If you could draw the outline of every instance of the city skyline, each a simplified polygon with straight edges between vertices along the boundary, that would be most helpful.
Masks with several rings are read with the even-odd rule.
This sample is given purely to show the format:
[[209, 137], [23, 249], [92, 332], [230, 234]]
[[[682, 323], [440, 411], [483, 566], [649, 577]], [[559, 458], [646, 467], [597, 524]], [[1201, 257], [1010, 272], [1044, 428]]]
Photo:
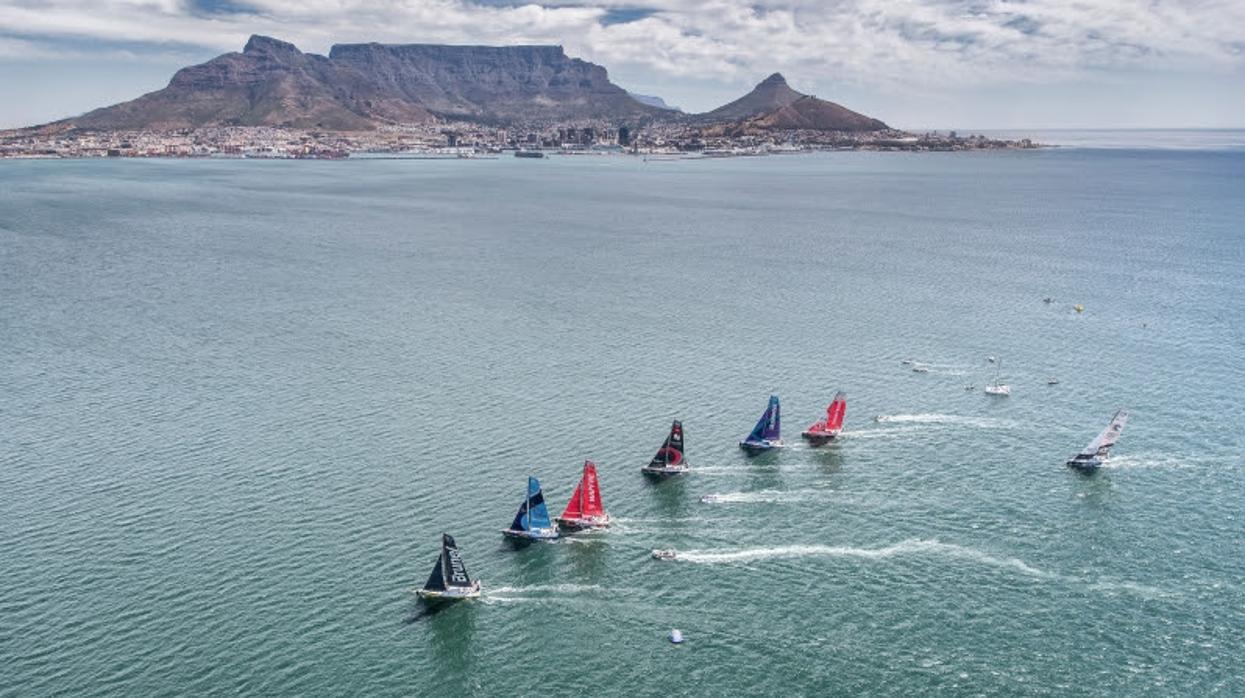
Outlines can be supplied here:
[[325, 54], [333, 43], [561, 44], [569, 54], [606, 66], [614, 83], [693, 112], [709, 110], [739, 96], [766, 75], [779, 70], [801, 90], [873, 114], [900, 128], [1228, 128], [1245, 126], [1245, 5], [1217, 0], [1152, 3], [1144, 9], [1122, 1], [1086, 5], [1053, 0], [1020, 3], [963, 1], [890, 3], [854, 0], [829, 7], [810, 2], [547, 2], [539, 4], [444, 0], [374, 6], [358, 1], [295, 3], [282, 0], [105, 0], [51, 0], [37, 4], [0, 0], [0, 79], [11, 96], [0, 108], [0, 128], [25, 126], [68, 117], [161, 88], [178, 69], [238, 48], [250, 33], [264, 33], [295, 43], [305, 51]]

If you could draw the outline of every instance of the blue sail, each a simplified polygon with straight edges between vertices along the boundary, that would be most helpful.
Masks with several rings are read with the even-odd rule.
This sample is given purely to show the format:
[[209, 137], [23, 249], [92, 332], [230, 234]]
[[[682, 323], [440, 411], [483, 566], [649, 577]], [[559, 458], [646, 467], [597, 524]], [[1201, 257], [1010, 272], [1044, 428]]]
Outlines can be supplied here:
[[511, 530], [520, 531], [530, 531], [534, 529], [550, 528], [552, 524], [543, 496], [539, 481], [534, 477], [529, 477], [526, 499], [521, 505], [511, 526]]
[[747, 438], [747, 442], [757, 442], [765, 440], [776, 441], [780, 438], [780, 411], [779, 398], [771, 394], [767, 408]]
[[552, 523], [543, 495], [539, 481], [534, 477], [529, 477], [528, 494], [528, 505], [529, 523], [532, 528], [543, 529], [550, 528]]

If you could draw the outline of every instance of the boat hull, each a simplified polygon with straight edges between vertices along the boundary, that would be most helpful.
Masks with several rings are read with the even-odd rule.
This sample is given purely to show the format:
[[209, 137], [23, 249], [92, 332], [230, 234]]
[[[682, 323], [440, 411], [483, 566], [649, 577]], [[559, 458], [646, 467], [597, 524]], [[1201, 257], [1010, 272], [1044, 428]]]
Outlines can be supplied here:
[[688, 466], [645, 466], [640, 469], [644, 475], [657, 478], [662, 478], [675, 475], [684, 474], [692, 469]]
[[839, 433], [835, 432], [804, 431], [801, 436], [813, 446], [823, 446], [833, 441], [838, 438]]
[[1092, 473], [1098, 471], [1102, 464], [1102, 461], [1097, 459], [1085, 460], [1070, 459], [1066, 463], [1067, 466], [1082, 473]]
[[558, 517], [554, 519], [560, 529], [570, 532], [576, 532], [609, 527], [611, 523], [610, 517], [607, 515], [602, 517], [580, 518], [573, 519]]
[[739, 442], [739, 447], [749, 455], [754, 455], [777, 449], [783, 448], [786, 445], [781, 441], [772, 441], [768, 440], [756, 441], [748, 441], [747, 440]]
[[555, 526], [550, 528], [526, 530], [503, 529], [502, 533], [506, 538], [517, 541], [529, 541], [552, 540], [559, 538], [559, 531]]
[[416, 591], [416, 595], [425, 601], [434, 602], [448, 602], [478, 598], [481, 594], [481, 582], [478, 580], [473, 583], [471, 587], [463, 588], [451, 588], [440, 591], [436, 590], [420, 589]]

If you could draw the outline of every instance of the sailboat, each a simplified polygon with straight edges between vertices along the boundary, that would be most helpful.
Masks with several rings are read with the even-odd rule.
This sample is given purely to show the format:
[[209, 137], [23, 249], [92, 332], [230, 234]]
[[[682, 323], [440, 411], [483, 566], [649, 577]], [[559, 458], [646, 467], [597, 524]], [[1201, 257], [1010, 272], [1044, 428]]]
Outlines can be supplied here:
[[481, 582], [470, 578], [455, 541], [450, 535], [443, 533], [441, 553], [435, 566], [424, 587], [415, 593], [422, 598], [434, 601], [445, 601], [475, 598], [481, 595]]
[[1120, 436], [1129, 416], [1127, 410], [1118, 410], [1109, 424], [1080, 452], [1067, 461], [1066, 465], [1085, 472], [1092, 472], [1102, 465], [1108, 458], [1110, 450]]
[[648, 464], [641, 469], [645, 475], [660, 476], [684, 473], [690, 470], [690, 466], [686, 461], [684, 455], [684, 435], [680, 420], [674, 420], [665, 441]]
[[551, 521], [539, 481], [534, 477], [529, 476], [526, 495], [510, 527], [502, 532], [506, 537], [519, 540], [551, 540], [558, 538], [558, 529]]
[[1000, 383], [1000, 376], [1002, 363], [1001, 359], [996, 362], [996, 374], [993, 382], [985, 386], [984, 391], [987, 394], [1001, 396], [1010, 396], [1011, 392], [1010, 385]]
[[610, 517], [605, 511], [602, 504], [596, 467], [592, 461], [585, 460], [582, 477], [564, 511], [555, 520], [560, 527], [572, 532], [596, 528], [602, 528], [610, 526]]
[[743, 449], [750, 455], [753, 455], [776, 448], [781, 448], [785, 446], [780, 437], [780, 410], [779, 397], [771, 394], [767, 408], [748, 436], [738, 444]]
[[845, 394], [838, 390], [827, 410], [825, 419], [818, 421], [802, 432], [802, 437], [810, 442], [814, 446], [825, 445], [839, 436], [842, 430], [846, 407], [846, 401]]

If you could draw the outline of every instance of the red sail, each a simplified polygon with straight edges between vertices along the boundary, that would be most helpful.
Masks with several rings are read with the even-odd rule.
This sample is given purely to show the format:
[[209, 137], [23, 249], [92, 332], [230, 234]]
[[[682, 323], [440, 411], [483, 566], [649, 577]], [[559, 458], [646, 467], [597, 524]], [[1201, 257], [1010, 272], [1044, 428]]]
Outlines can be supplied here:
[[596, 468], [594, 464], [590, 461], [585, 461], [582, 479], [576, 493], [582, 495], [581, 515], [585, 517], [599, 517], [604, 515]]
[[580, 518], [582, 514], [581, 509], [582, 492], [584, 488], [584, 483], [582, 479], [577, 486], [570, 500], [560, 516], [561, 519], [575, 520]]
[[846, 407], [846, 401], [843, 392], [838, 392], [827, 411], [826, 429], [832, 431], [838, 431], [842, 429]]

